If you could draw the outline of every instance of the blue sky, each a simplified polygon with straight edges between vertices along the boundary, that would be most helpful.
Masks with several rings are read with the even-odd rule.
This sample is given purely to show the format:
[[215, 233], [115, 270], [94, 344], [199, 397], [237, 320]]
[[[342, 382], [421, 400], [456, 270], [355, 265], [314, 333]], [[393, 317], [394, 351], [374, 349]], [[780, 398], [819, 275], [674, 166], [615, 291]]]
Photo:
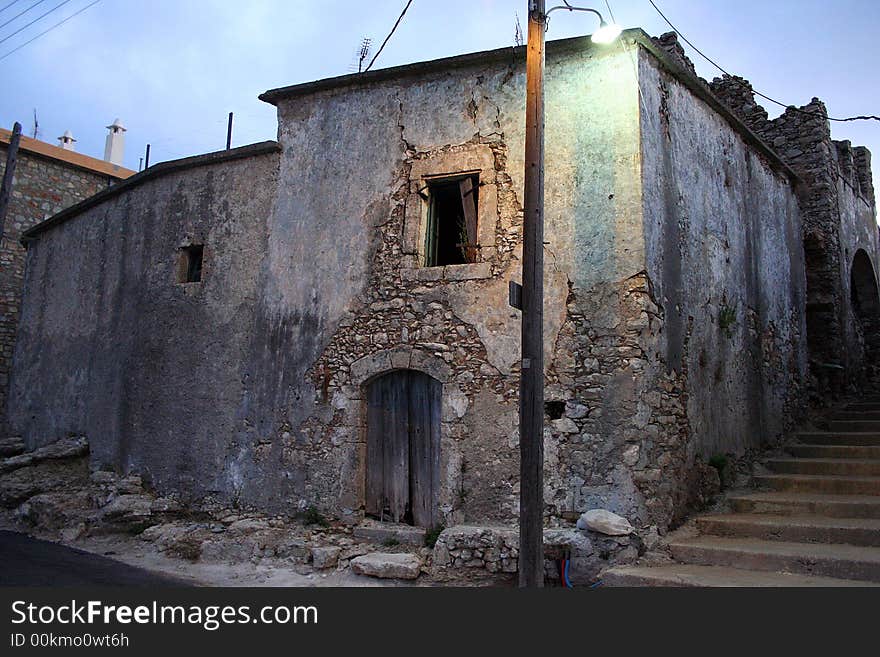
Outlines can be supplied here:
[[[276, 137], [275, 109], [259, 101], [256, 95], [270, 88], [349, 73], [361, 38], [370, 37], [378, 46], [397, 17], [406, 0], [337, 1], [267, 0], [103, 0], [0, 62], [0, 125], [10, 128], [17, 119], [29, 135], [36, 108], [43, 140], [52, 142], [67, 129], [73, 131], [80, 152], [102, 158], [106, 125], [118, 116], [128, 128], [125, 164], [136, 170], [146, 144], [151, 142], [153, 162], [224, 148], [227, 113], [236, 112], [234, 146]], [[802, 105], [816, 95], [827, 103], [831, 115], [880, 114], [880, 51], [874, 41], [880, 25], [880, 3], [875, 0], [654, 0], [688, 38], [728, 70], [751, 80], [756, 89], [785, 102]], [[374, 67], [383, 67], [512, 45], [517, 12], [524, 26], [527, 0], [416, 0]], [[647, 0], [608, 0], [617, 22], [626, 27], [641, 27], [654, 36], [669, 30]], [[880, 171], [880, 122], [832, 124], [834, 137], [870, 147], [875, 154], [875, 169]], [[92, 1], [71, 0], [43, 20], [0, 44], [1, 56]], [[555, 12], [548, 35], [551, 40], [592, 32], [596, 25], [592, 15]], [[0, 30], [0, 40], [62, 1], [48, 0]], [[37, 0], [19, 0], [0, 14], [1, 25]], [[689, 49], [700, 74], [709, 79], [720, 73]], [[607, 12], [606, 0], [579, 3]], [[765, 104], [772, 117], [782, 109]]]

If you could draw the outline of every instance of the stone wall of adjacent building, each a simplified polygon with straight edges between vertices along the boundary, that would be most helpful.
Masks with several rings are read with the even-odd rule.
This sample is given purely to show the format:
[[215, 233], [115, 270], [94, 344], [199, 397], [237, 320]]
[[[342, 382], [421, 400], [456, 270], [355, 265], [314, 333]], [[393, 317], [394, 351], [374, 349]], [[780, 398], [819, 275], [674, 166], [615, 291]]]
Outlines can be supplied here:
[[857, 381], [863, 375], [866, 358], [863, 338], [852, 309], [850, 289], [850, 274], [853, 258], [859, 249], [865, 250], [873, 265], [875, 277], [880, 263], [875, 202], [870, 163], [870, 152], [863, 147], [853, 148], [848, 141], [832, 141], [827, 109], [817, 97], [803, 107], [789, 107], [777, 119], [769, 120], [767, 112], [756, 102], [754, 92], [748, 80], [734, 76], [725, 76], [711, 81], [711, 90], [726, 104], [797, 173], [801, 181], [798, 192], [803, 219], [803, 244], [807, 281], [807, 331], [811, 372], [818, 391], [840, 391], [845, 384]]
[[[17, 326], [21, 307], [25, 257], [25, 249], [19, 242], [22, 233], [45, 219], [106, 187], [113, 179], [106, 175], [71, 165], [62, 161], [41, 156], [19, 149], [11, 199], [7, 211], [4, 233], [0, 242], [0, 433], [5, 421], [7, 393]], [[8, 144], [0, 142], [0, 179], [5, 172]]]

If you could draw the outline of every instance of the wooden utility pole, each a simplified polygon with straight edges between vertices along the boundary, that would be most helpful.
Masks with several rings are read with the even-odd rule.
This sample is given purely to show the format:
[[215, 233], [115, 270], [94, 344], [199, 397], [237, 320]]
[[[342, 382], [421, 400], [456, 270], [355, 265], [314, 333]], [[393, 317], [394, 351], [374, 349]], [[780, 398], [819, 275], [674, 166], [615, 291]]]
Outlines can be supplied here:
[[545, 9], [545, 0], [529, 0], [527, 55], [527, 78], [523, 232], [522, 349], [520, 392], [520, 458], [519, 587], [543, 587], [543, 440], [544, 410], [543, 323], [543, 232], [544, 164], [544, 117], [543, 96]]
[[5, 222], [8, 206], [11, 198], [13, 179], [17, 161], [17, 154], [20, 141], [22, 125], [15, 121], [12, 133], [7, 154], [5, 169], [2, 181], [0, 185], [0, 239], [1, 241], [5, 233]]

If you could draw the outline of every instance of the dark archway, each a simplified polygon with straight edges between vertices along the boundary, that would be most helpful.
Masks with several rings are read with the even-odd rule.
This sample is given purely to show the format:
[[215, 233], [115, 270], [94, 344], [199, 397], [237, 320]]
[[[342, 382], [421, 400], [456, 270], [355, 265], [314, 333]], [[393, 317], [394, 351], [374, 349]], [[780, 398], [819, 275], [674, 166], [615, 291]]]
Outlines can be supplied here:
[[853, 314], [856, 320], [855, 324], [863, 350], [863, 364], [869, 377], [877, 373], [878, 357], [880, 357], [880, 297], [874, 268], [868, 254], [860, 248], [854, 255], [850, 272], [850, 303]]
[[440, 431], [442, 388], [441, 382], [422, 372], [411, 370], [395, 370], [372, 379], [366, 386], [367, 426], [365, 500], [366, 515], [381, 519], [427, 527], [434, 527], [438, 522], [437, 497], [439, 486], [440, 452]]
[[863, 325], [866, 321], [875, 323], [880, 316], [880, 298], [875, 273], [870, 258], [863, 249], [859, 249], [854, 256], [851, 269], [850, 284], [850, 296], [853, 312]]

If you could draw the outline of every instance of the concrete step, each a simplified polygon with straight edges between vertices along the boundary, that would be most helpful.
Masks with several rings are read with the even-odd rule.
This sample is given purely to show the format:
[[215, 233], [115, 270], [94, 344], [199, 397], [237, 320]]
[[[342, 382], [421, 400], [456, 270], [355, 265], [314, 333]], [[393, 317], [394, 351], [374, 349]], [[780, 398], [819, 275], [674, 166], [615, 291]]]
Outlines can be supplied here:
[[800, 432], [795, 434], [795, 438], [801, 442], [806, 444], [839, 445], [880, 446], [880, 433], [870, 432], [826, 432]]
[[880, 432], [880, 420], [860, 419], [833, 419], [828, 422], [828, 427], [831, 432]]
[[756, 485], [762, 488], [779, 491], [820, 493], [850, 495], [880, 495], [880, 477], [853, 477], [822, 475], [792, 474], [771, 474], [753, 476]]
[[603, 585], [609, 587], [864, 587], [874, 587], [880, 585], [871, 582], [788, 573], [746, 570], [727, 567], [687, 564], [671, 564], [656, 567], [623, 566], [612, 568], [604, 572], [602, 576]]
[[807, 445], [803, 444], [797, 445], [788, 445], [786, 449], [793, 457], [804, 458], [857, 459], [880, 460], [880, 445], [876, 446], [842, 445]]
[[394, 545], [401, 544], [406, 545], [425, 546], [426, 528], [388, 522], [382, 522], [366, 519], [353, 529], [353, 537], [360, 540], [383, 545]]
[[753, 492], [745, 494], [731, 495], [728, 500], [736, 513], [747, 513], [781, 515], [800, 515], [815, 514], [822, 516], [837, 518], [863, 518], [880, 519], [880, 497], [874, 496], [838, 495], [785, 492]]
[[865, 546], [880, 547], [880, 519], [871, 519], [831, 518], [819, 516], [805, 516], [758, 514], [727, 514], [699, 516], [695, 520], [701, 534], [726, 537], [747, 537], [765, 540], [815, 543], [842, 543]]
[[837, 420], [859, 420], [880, 421], [880, 410], [875, 410], [859, 409], [851, 410], [842, 410], [834, 412], [830, 419]]
[[774, 472], [784, 474], [836, 475], [849, 476], [880, 476], [880, 460], [831, 458], [775, 458], [766, 460], [764, 465]]
[[748, 538], [726, 538], [707, 536], [702, 536], [669, 544], [674, 559], [686, 563], [715, 566], [725, 566], [750, 570], [788, 572], [818, 576], [880, 582], [880, 548], [837, 544], [809, 543], [770, 541]]

